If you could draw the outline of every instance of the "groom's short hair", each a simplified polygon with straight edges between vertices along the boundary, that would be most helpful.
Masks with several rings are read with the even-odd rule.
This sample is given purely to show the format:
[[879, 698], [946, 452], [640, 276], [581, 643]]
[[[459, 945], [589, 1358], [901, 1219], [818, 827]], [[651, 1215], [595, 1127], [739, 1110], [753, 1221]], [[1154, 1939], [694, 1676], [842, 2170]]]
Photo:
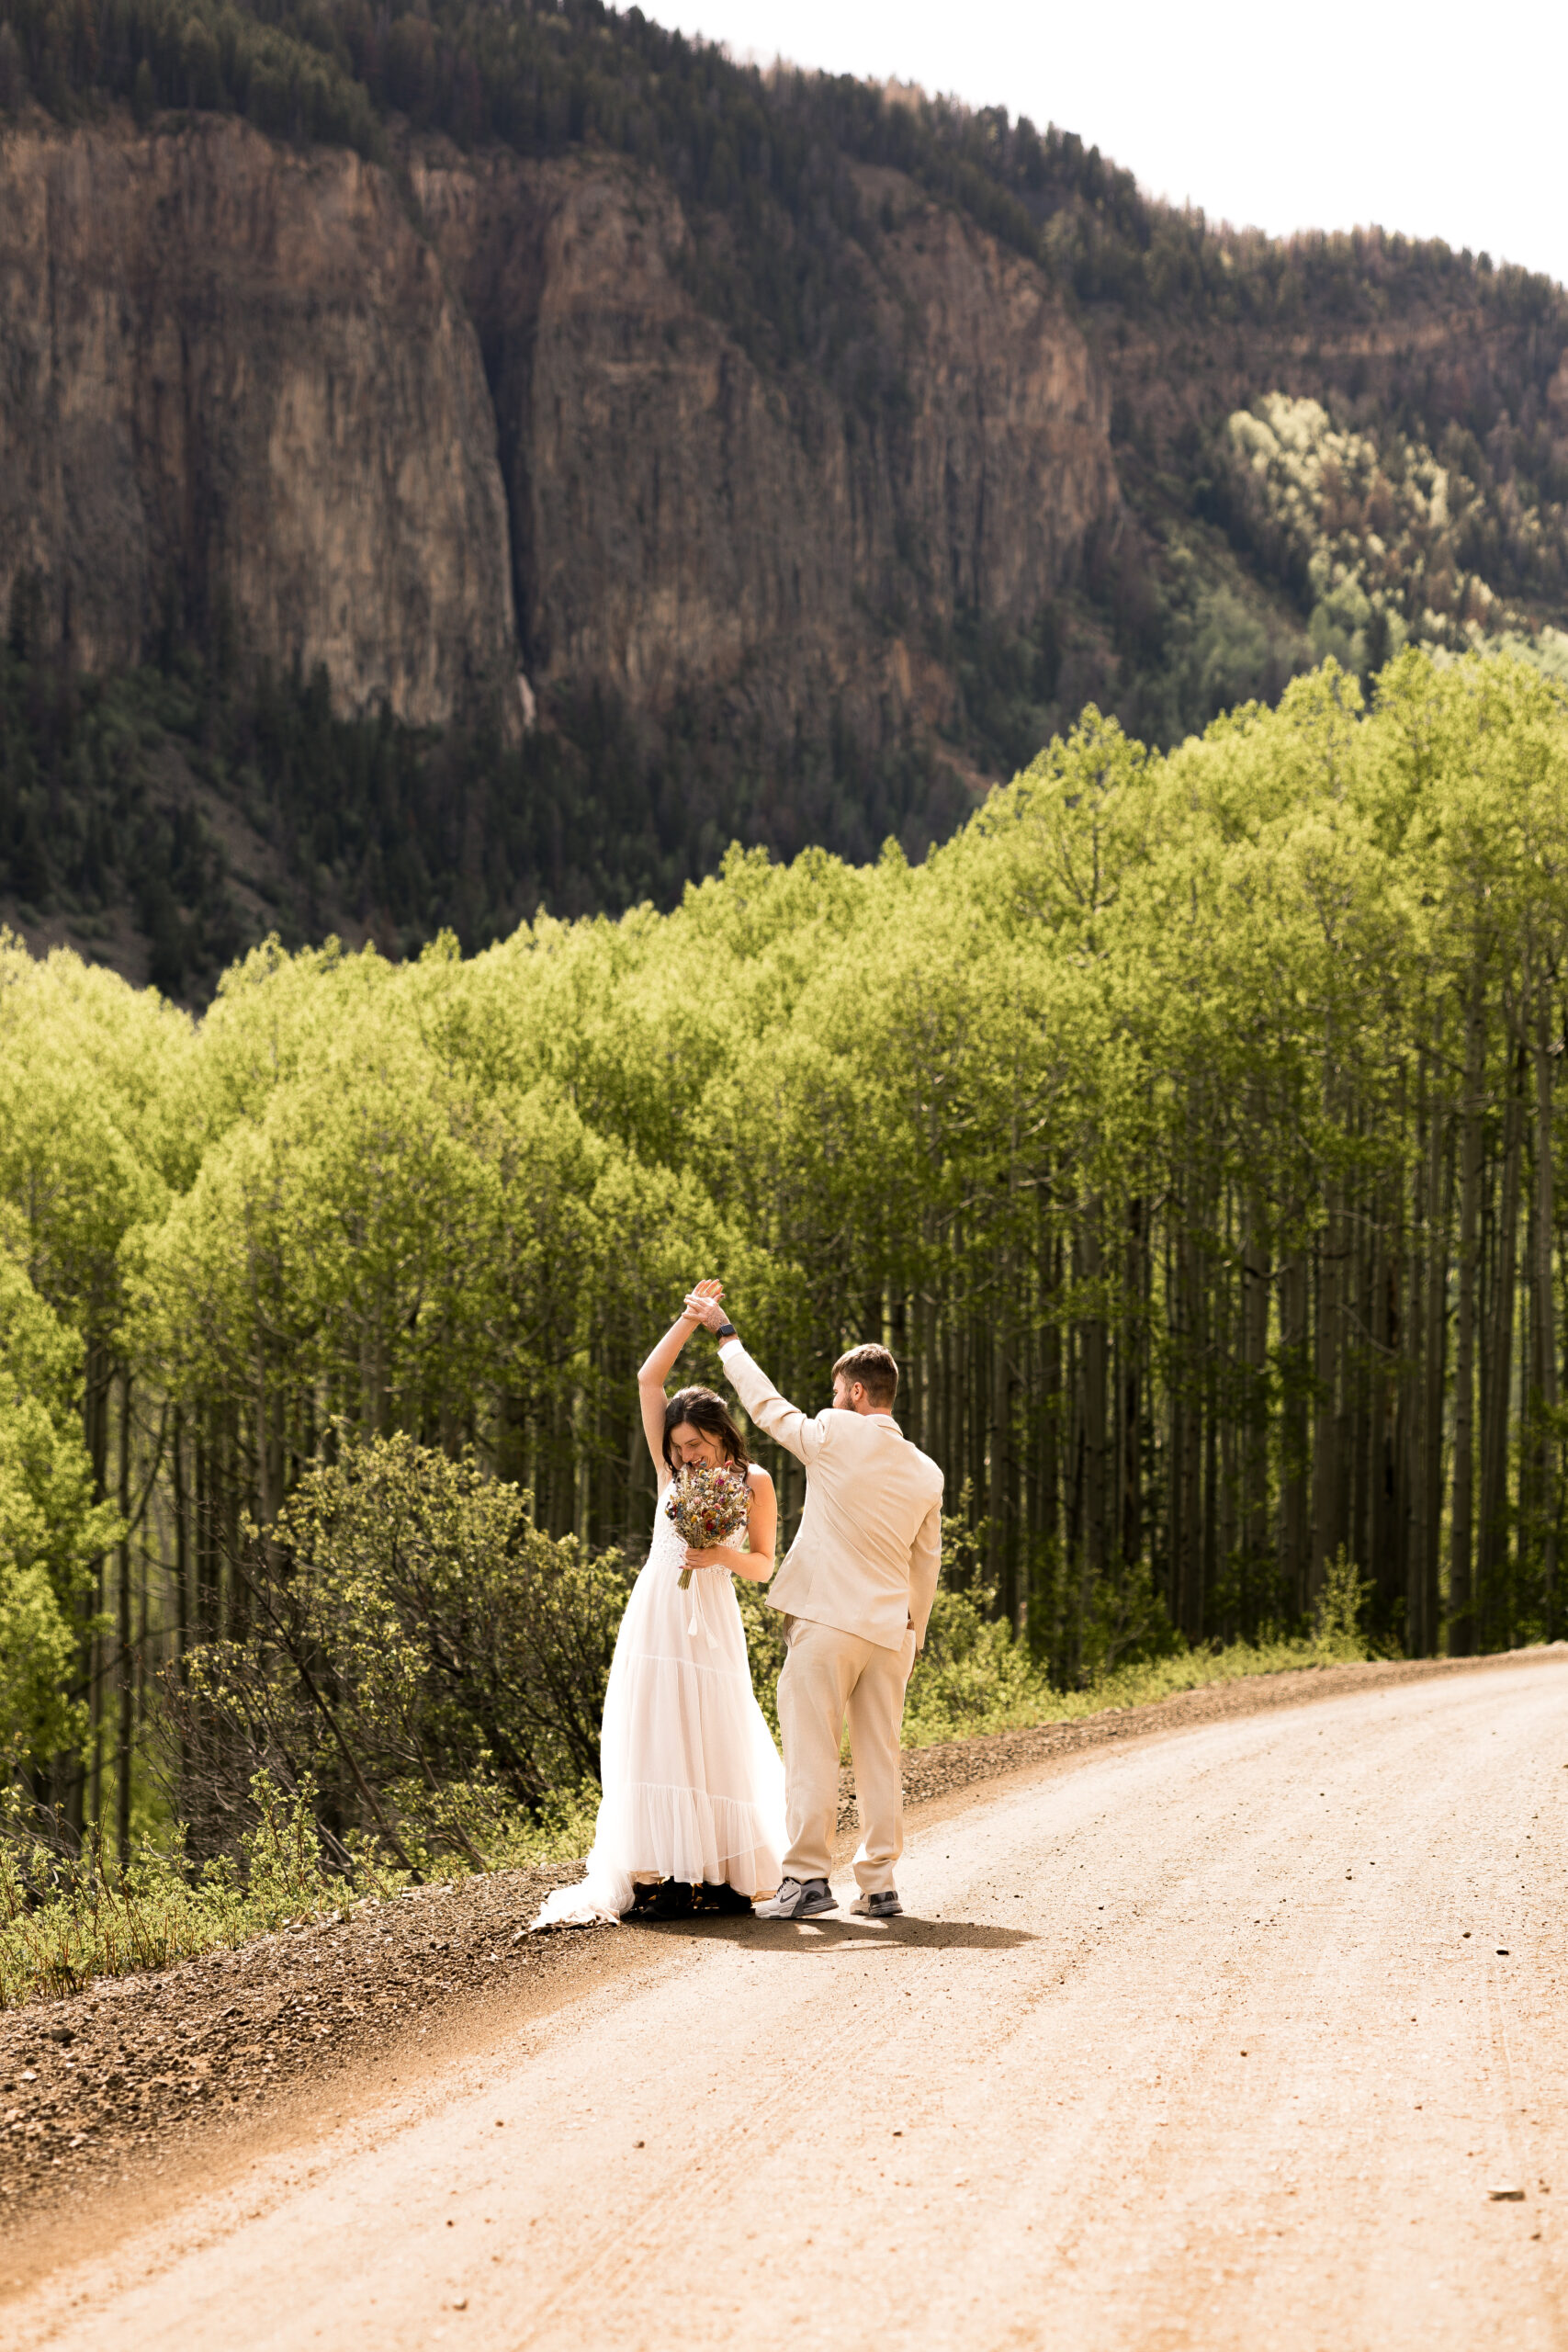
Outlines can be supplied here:
[[890, 1409], [896, 1397], [899, 1375], [896, 1360], [887, 1349], [876, 1343], [865, 1343], [852, 1349], [840, 1357], [832, 1368], [835, 1382], [840, 1374], [851, 1384], [860, 1382], [872, 1404], [885, 1410]]

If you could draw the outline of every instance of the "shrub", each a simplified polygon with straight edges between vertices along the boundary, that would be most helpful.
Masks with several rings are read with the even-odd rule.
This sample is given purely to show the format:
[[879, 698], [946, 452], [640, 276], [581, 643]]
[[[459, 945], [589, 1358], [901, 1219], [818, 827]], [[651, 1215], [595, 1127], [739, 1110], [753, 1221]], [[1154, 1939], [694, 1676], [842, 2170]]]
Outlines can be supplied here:
[[629, 1581], [617, 1552], [588, 1556], [572, 1538], [552, 1538], [535, 1525], [525, 1492], [400, 1434], [338, 1447], [336, 1458], [310, 1468], [266, 1532], [247, 1524], [233, 1570], [249, 1623], [243, 1635], [200, 1645], [166, 1675], [163, 1745], [175, 1805], [201, 1855], [229, 1851], [254, 1820], [254, 1776], [265, 1771], [293, 1793], [310, 1777], [322, 1849], [337, 1870], [350, 1867], [355, 1838], [371, 1838], [404, 1869], [422, 1871], [446, 1855], [479, 1868], [577, 1803], [575, 1792], [596, 1775], [603, 1695]]

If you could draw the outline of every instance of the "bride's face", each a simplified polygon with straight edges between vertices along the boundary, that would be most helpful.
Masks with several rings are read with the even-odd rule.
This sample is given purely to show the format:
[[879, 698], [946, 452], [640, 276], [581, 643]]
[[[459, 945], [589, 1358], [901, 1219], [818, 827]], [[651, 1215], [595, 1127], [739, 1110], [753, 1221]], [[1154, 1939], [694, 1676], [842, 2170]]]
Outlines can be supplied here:
[[682, 1421], [670, 1434], [670, 1449], [676, 1470], [688, 1466], [700, 1467], [717, 1467], [724, 1458], [721, 1443], [716, 1435], [701, 1430], [692, 1424]]

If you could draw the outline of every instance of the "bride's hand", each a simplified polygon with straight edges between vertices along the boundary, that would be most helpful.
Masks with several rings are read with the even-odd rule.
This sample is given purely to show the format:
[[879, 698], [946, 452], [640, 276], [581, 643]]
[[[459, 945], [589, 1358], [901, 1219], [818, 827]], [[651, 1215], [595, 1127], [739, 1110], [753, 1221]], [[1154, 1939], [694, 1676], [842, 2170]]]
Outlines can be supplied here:
[[700, 1550], [687, 1546], [683, 1565], [687, 1570], [709, 1568], [731, 1569], [732, 1565], [728, 1553], [722, 1547]]
[[685, 1312], [715, 1332], [725, 1318], [722, 1306], [723, 1283], [710, 1280], [699, 1283], [685, 1300]]

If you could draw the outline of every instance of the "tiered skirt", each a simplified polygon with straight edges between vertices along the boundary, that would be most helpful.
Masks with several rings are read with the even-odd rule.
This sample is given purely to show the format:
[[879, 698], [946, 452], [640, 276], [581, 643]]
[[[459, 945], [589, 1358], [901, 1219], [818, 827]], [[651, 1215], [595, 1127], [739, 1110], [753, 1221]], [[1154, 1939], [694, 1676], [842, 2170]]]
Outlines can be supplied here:
[[682, 1551], [662, 1528], [636, 1582], [617, 1637], [605, 1702], [601, 1746], [603, 1795], [584, 1882], [550, 1895], [535, 1927], [618, 1919], [631, 1907], [636, 1883], [664, 1878], [728, 1885], [748, 1897], [777, 1887], [785, 1843], [783, 1764], [752, 1689], [741, 1617], [728, 1571], [695, 1570], [685, 1591], [678, 1584]]

